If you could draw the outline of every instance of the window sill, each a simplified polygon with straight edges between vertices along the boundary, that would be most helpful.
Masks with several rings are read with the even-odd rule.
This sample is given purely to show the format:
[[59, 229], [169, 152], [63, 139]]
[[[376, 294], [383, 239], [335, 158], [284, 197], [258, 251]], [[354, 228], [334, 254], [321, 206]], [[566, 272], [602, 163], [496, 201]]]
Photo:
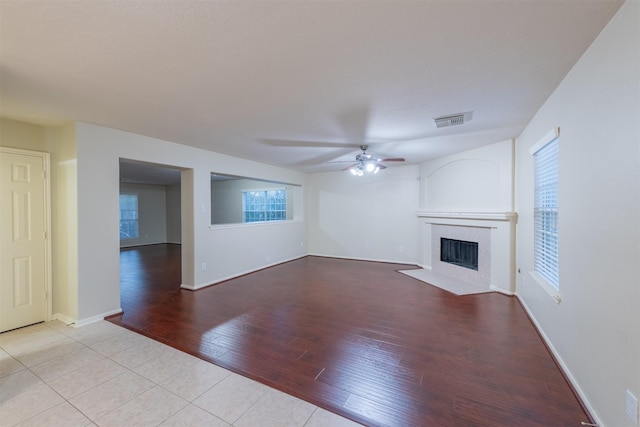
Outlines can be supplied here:
[[303, 220], [287, 220], [269, 221], [255, 222], [241, 223], [219, 224], [212, 224], [208, 227], [211, 229], [220, 229], [241, 228], [261, 226], [266, 226], [279, 225], [293, 223], [302, 223]]
[[557, 304], [561, 304], [561, 297], [560, 292], [543, 277], [537, 273], [533, 271], [529, 272], [529, 274], [534, 280]]

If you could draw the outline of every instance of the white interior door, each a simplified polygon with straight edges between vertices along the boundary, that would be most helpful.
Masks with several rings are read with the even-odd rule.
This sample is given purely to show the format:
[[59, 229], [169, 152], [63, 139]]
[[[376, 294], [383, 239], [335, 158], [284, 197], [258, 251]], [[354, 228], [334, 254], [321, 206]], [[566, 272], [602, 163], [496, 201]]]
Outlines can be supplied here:
[[48, 154], [28, 151], [1, 148], [0, 154], [0, 332], [47, 320], [48, 315], [49, 261], [48, 241], [49, 209], [48, 185], [46, 174], [48, 167]]

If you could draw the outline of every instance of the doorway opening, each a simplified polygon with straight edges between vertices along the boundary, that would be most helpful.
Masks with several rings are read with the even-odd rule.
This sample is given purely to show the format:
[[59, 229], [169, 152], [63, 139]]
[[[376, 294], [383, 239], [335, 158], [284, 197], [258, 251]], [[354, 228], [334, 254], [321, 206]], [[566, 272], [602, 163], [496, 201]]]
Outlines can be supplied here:
[[[141, 299], [152, 298], [162, 292], [166, 292], [168, 287], [179, 291], [182, 282], [182, 184], [182, 170], [176, 167], [124, 159], [120, 159], [120, 210], [120, 297], [122, 310], [128, 316], [140, 311], [137, 305]], [[159, 276], [164, 280], [158, 281]]]

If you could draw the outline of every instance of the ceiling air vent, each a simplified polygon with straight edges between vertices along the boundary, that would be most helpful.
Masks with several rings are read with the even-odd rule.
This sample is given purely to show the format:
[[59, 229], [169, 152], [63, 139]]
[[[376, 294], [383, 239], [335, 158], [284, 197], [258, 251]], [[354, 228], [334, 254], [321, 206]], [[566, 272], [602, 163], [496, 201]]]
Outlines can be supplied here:
[[444, 127], [464, 124], [472, 119], [473, 112], [471, 111], [469, 112], [461, 113], [443, 116], [434, 118], [435, 123], [437, 128], [441, 128]]

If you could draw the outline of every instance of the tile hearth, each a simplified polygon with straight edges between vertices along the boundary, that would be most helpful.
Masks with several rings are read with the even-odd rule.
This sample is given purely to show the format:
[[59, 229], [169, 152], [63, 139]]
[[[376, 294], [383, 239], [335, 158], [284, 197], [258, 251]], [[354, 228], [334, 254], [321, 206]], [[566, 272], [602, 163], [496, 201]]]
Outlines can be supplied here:
[[421, 281], [457, 295], [467, 295], [490, 292], [493, 292], [488, 285], [479, 285], [461, 280], [425, 269], [413, 269], [411, 270], [399, 270], [399, 272], [407, 275]]

